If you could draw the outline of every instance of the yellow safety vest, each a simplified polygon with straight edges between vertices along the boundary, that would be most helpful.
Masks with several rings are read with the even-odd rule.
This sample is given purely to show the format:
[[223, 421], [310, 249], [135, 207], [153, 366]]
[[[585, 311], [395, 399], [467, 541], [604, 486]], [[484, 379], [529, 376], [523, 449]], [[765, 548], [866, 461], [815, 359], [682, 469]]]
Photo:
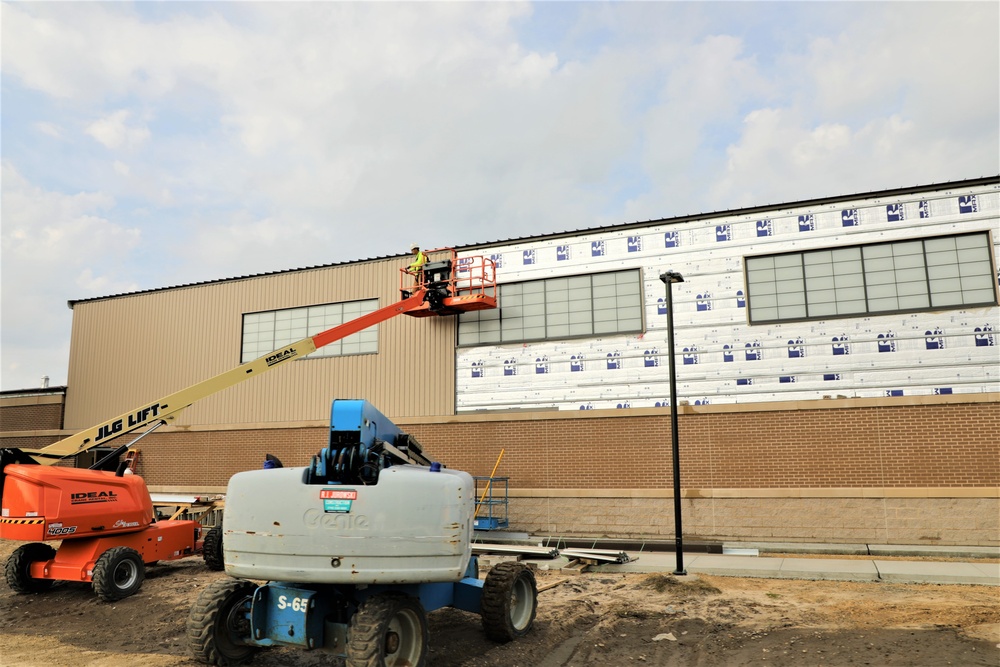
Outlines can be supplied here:
[[415, 260], [409, 265], [409, 271], [414, 273], [420, 270], [426, 262], [426, 257], [421, 249], [419, 250]]

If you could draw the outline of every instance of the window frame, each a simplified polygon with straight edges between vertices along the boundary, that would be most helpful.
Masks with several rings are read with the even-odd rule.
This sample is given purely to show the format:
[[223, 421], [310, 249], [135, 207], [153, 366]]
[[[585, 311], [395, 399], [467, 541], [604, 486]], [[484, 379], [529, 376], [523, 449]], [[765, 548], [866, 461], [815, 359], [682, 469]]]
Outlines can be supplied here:
[[[788, 252], [744, 256], [743, 263], [748, 325], [758, 325], [947, 310], [998, 305], [997, 269], [991, 230], [975, 231], [810, 249]], [[935, 281], [970, 278], [962, 275], [963, 260], [928, 265], [928, 255], [944, 254], [950, 251], [929, 249], [930, 243], [971, 237], [984, 237], [984, 247], [989, 266], [988, 279], [992, 300], [947, 303], [935, 302], [935, 297], [949, 292], [934, 289]], [[842, 289], [844, 294], [861, 287], [863, 309], [816, 313], [810, 313], [810, 304], [831, 304], [836, 311], [842, 302], [837, 298], [837, 291]], [[807, 267], [821, 267], [822, 262], [807, 262], [807, 258], [817, 258], [826, 253], [831, 257], [831, 271], [826, 275], [816, 272], [811, 276], [816, 283], [828, 277], [833, 279], [833, 286], [825, 285], [810, 289]], [[873, 309], [872, 302], [895, 299], [897, 306], [901, 301], [912, 300], [922, 295], [926, 297], [926, 305], [919, 305]], [[861, 271], [837, 273], [835, 257], [843, 258], [855, 251], [858, 256], [853, 260]], [[754, 317], [754, 301], [767, 301], [766, 308], [776, 308], [776, 317]], [[781, 259], [781, 266], [751, 268], [754, 260]], [[955, 267], [958, 275], [932, 277], [935, 268]], [[780, 317], [781, 308], [790, 310], [800, 305], [805, 315]], [[810, 300], [810, 296], [833, 291], [833, 299], [825, 301]], [[765, 275], [769, 271], [774, 272], [775, 280], [754, 280], [754, 276]], [[914, 244], [920, 244], [920, 251], [907, 253], [901, 251]], [[889, 268], [876, 266], [876, 260], [892, 260]], [[860, 277], [860, 285], [851, 285], [848, 276]], [[787, 290], [797, 282], [802, 286], [799, 292]], [[891, 280], [873, 281], [878, 273]], [[845, 277], [841, 286], [837, 284], [837, 277]], [[971, 278], [981, 279], [984, 274], [976, 273]], [[968, 291], [984, 291], [984, 285]], [[955, 248], [954, 255], [959, 255], [963, 249]], [[760, 285], [774, 289], [761, 291]], [[884, 249], [882, 258], [874, 255]], [[795, 278], [795, 265], [801, 269]], [[777, 281], [779, 268], [783, 281]], [[920, 264], [914, 262], [913, 257], [920, 257]], [[957, 294], [963, 294], [965, 290], [960, 288]]]
[[[643, 271], [640, 266], [609, 271], [577, 274], [498, 284], [496, 309], [459, 314], [456, 328], [456, 346], [463, 348], [482, 346], [588, 338], [645, 332], [645, 315]], [[619, 275], [634, 274], [634, 282], [635, 292], [624, 297], [634, 296], [638, 302], [634, 305], [637, 328], [617, 328], [618, 323], [631, 321], [631, 317], [622, 318], [617, 306], [608, 308], [596, 308], [598, 299], [621, 298], [618, 294]], [[504, 289], [521, 291], [519, 296], [528, 295], [528, 299], [506, 307], [520, 312], [541, 308], [542, 325], [525, 326], [523, 318], [519, 317], [520, 326], [512, 322], [505, 326], [503, 298]], [[470, 320], [476, 324], [476, 342], [463, 342], [463, 324], [469, 324]], [[573, 298], [574, 283], [579, 283], [586, 279], [588, 295], [585, 299]], [[504, 333], [528, 329], [531, 333], [538, 328], [542, 329], [541, 335], [531, 335], [504, 339]], [[482, 323], [496, 320], [497, 324], [489, 327], [487, 333], [497, 333], [497, 340], [482, 340]], [[585, 301], [590, 305], [586, 316], [569, 308], [573, 303]], [[595, 285], [595, 277], [614, 277], [610, 284]], [[612, 322], [616, 323], [614, 329], [598, 330], [598, 323]], [[572, 333], [573, 328], [589, 323], [589, 332]], [[563, 291], [568, 298], [550, 301], [548, 296]], [[508, 300], [514, 295], [508, 291]], [[612, 289], [616, 294], [607, 294]]]
[[[379, 298], [370, 298], [293, 307], [242, 313], [239, 357], [241, 364], [251, 361], [289, 344], [293, 343], [375, 311], [379, 308]], [[377, 324], [316, 350], [305, 358], [311, 359], [354, 356], [379, 353], [378, 325]], [[274, 315], [271, 325], [272, 348], [247, 355], [247, 344], [248, 326], [257, 323], [248, 321], [248, 317]], [[279, 339], [278, 323], [280, 313], [282, 321], [292, 321], [304, 319], [306, 323], [298, 328], [289, 327], [290, 333]], [[339, 305], [339, 313], [331, 322], [329, 313], [322, 315], [316, 313], [315, 318], [325, 320], [310, 324], [310, 310], [326, 308]], [[345, 342], [362, 347], [357, 351], [343, 352]], [[373, 337], [373, 341], [364, 340]], [[356, 304], [358, 308], [350, 308]]]

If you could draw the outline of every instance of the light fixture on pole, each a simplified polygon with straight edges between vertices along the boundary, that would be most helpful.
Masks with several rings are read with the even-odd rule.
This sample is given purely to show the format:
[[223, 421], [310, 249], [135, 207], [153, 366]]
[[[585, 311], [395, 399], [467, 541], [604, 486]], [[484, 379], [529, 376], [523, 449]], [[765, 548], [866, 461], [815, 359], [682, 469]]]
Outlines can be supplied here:
[[666, 288], [667, 332], [669, 380], [671, 425], [674, 493], [675, 538], [676, 568], [673, 575], [686, 575], [683, 564], [683, 547], [682, 532], [678, 424], [677, 412], [678, 408], [676, 382], [674, 335], [672, 292], [672, 284], [684, 282], [684, 277], [677, 271], [666, 271], [659, 276]]

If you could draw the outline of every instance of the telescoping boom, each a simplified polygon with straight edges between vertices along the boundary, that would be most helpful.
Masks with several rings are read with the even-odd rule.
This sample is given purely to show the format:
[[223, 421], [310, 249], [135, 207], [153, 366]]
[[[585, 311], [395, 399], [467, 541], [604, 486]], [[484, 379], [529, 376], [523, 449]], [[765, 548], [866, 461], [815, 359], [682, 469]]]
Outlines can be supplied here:
[[11, 462], [54, 464], [60, 460], [103, 445], [118, 437], [146, 427], [170, 423], [183, 410], [197, 401], [292, 361], [306, 356], [324, 346], [401, 314], [407, 314], [418, 317], [437, 314], [444, 315], [496, 307], [496, 286], [495, 269], [492, 260], [478, 256], [457, 259], [453, 249], [446, 249], [450, 254], [449, 259], [427, 264], [424, 272], [415, 278], [402, 269], [400, 281], [401, 300], [355, 319], [303, 339], [126, 413], [98, 424], [40, 449], [3, 450], [0, 454], [0, 467]]

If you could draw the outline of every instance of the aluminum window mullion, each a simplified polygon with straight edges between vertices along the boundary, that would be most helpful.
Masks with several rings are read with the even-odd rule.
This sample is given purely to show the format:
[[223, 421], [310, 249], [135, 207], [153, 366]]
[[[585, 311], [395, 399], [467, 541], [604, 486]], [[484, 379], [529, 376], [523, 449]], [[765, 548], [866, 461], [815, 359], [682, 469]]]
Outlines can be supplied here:
[[862, 276], [865, 298], [865, 314], [871, 314], [870, 298], [867, 277], [868, 272], [867, 259], [864, 246], [860, 247], [861, 254]]
[[928, 306], [933, 306], [933, 295], [929, 273], [926, 246], [926, 239], [921, 239], [921, 246], [925, 281], [927, 289], [927, 300]]
[[[809, 293], [808, 281], [807, 280], [805, 264], [805, 253], [799, 253], [800, 265], [800, 269], [802, 277], [802, 284], [804, 303], [805, 313], [808, 318], [810, 314]], [[779, 310], [779, 316], [780, 314], [780, 308]]]

